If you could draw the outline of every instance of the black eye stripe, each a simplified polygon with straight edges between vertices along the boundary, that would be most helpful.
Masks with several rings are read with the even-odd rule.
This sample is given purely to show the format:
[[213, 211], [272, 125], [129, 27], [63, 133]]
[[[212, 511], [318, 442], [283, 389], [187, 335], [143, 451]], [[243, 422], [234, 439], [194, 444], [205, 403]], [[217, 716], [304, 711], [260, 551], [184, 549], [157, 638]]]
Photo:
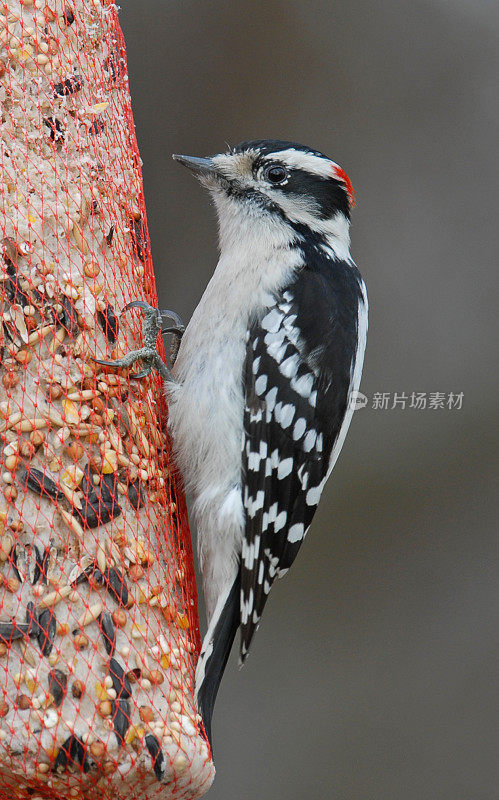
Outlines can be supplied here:
[[328, 178], [311, 173], [306, 170], [294, 167], [289, 173], [289, 178], [282, 187], [282, 192], [287, 194], [308, 197], [316, 203], [319, 216], [324, 219], [330, 218], [338, 211], [342, 212], [346, 217], [350, 218], [350, 207], [347, 193], [342, 183], [332, 176]]
[[[285, 195], [300, 196], [307, 198], [316, 204], [318, 216], [323, 219], [329, 219], [338, 211], [342, 213], [349, 219], [351, 210], [348, 195], [343, 183], [335, 178], [332, 172], [329, 177], [316, 174], [297, 166], [288, 166], [284, 163], [276, 160], [269, 160], [258, 156], [253, 163], [253, 175], [256, 180], [260, 179], [273, 186]], [[283, 170], [285, 175], [282, 180], [276, 181], [269, 180], [267, 176], [268, 171], [277, 168]], [[264, 189], [261, 194], [265, 195]]]

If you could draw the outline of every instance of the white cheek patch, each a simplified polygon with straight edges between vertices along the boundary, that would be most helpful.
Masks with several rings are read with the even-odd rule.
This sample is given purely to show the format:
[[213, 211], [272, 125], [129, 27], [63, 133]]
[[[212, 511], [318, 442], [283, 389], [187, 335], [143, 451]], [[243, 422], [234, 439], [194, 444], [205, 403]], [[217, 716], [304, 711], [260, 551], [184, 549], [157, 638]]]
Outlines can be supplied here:
[[317, 203], [310, 197], [294, 194], [286, 194], [277, 188], [262, 187], [261, 191], [276, 205], [281, 208], [287, 218], [292, 221], [302, 223], [309, 225], [317, 220], [318, 208]]

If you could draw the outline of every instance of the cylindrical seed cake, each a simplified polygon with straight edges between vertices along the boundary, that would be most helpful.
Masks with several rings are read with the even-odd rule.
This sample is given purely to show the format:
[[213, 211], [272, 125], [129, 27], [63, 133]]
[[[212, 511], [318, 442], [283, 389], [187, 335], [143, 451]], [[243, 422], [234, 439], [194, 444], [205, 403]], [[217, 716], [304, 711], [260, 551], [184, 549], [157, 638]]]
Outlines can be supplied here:
[[142, 345], [139, 315], [119, 316], [127, 303], [140, 298], [155, 303], [139, 161], [132, 121], [123, 46], [114, 5], [94, 0], [10, 0], [0, 4], [0, 101], [2, 108], [0, 222], [0, 434], [0, 797], [101, 798], [192, 798], [202, 796], [213, 780], [213, 765], [193, 707], [192, 682], [198, 639], [196, 600], [189, 535], [183, 519], [183, 497], [177, 497], [169, 471], [160, 380], [134, 381], [129, 374], [97, 366], [92, 358], [111, 359]]

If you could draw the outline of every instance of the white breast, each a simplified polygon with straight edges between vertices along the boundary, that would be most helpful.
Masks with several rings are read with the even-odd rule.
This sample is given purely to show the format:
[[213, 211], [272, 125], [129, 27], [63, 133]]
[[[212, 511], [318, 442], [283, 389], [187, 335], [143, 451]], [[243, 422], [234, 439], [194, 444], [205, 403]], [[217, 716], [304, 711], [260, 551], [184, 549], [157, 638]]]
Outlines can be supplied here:
[[214, 274], [184, 334], [174, 370], [175, 383], [166, 386], [169, 404], [169, 425], [177, 461], [186, 485], [193, 498], [193, 511], [198, 530], [198, 547], [209, 617], [214, 607], [221, 585], [230, 579], [241, 549], [244, 519], [240, 488], [244, 401], [242, 382], [246, 333], [250, 320], [273, 302], [271, 293], [287, 283], [301, 260], [300, 252], [289, 248], [292, 234], [282, 226], [268, 226], [266, 236], [262, 236], [261, 212], [254, 225], [250, 214], [244, 236], [240, 230], [240, 208], [237, 235], [222, 237], [222, 254]]

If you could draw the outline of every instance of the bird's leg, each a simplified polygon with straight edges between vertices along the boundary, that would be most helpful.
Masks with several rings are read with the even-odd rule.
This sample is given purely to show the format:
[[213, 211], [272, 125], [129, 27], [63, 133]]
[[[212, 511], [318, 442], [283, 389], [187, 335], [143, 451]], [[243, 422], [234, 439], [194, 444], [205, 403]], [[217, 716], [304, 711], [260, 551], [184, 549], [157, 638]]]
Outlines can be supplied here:
[[[164, 328], [162, 330], [163, 334], [168, 333], [172, 334], [172, 339], [169, 356], [172, 366], [174, 365], [177, 357], [185, 327], [180, 320], [180, 325]], [[163, 313], [164, 314], [171, 317], [173, 312], [165, 311]]]
[[[160, 332], [174, 334], [174, 341], [172, 348], [172, 363], [174, 363], [179, 348], [182, 335], [185, 329], [181, 319], [176, 313], [168, 310], [162, 311], [151, 306], [143, 301], [135, 301], [130, 303], [125, 307], [124, 312], [132, 308], [141, 308], [144, 313], [143, 332], [144, 346], [137, 350], [132, 351], [121, 358], [111, 361], [93, 359], [97, 364], [119, 368], [127, 368], [141, 360], [144, 369], [130, 377], [140, 379], [149, 375], [153, 368], [157, 370], [165, 381], [173, 381], [172, 376], [168, 368], [159, 355], [156, 345], [157, 337]], [[175, 325], [163, 329], [163, 316], [174, 321]]]

